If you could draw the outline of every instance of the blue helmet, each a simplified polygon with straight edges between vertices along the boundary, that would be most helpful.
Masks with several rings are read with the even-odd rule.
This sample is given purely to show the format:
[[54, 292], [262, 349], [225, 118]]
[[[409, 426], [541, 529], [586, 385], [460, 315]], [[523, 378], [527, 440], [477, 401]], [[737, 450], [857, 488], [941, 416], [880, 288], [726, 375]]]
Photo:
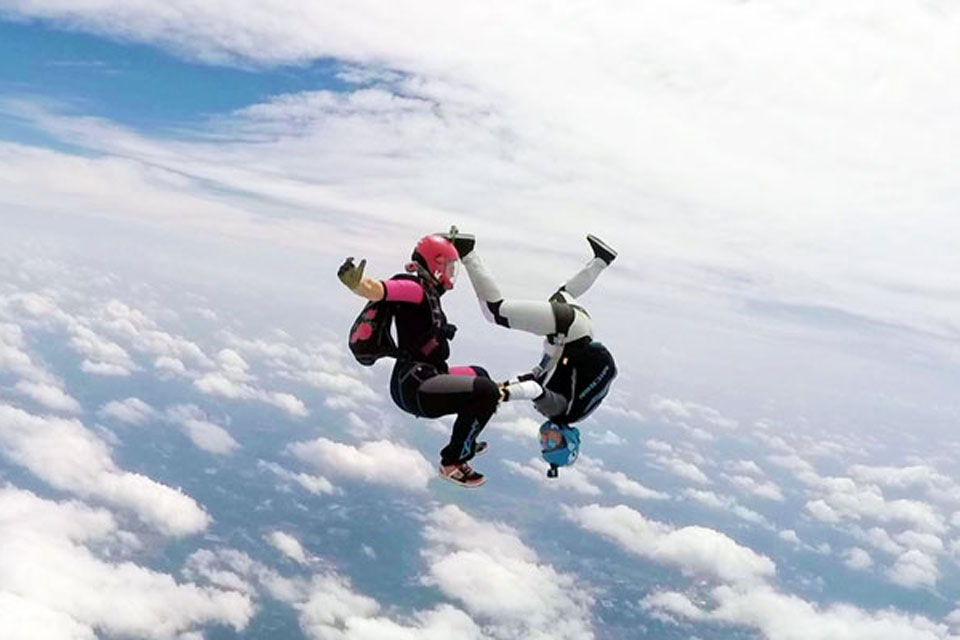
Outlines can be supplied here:
[[566, 425], [559, 425], [547, 420], [539, 429], [542, 458], [552, 466], [548, 475], [556, 477], [556, 468], [573, 464], [579, 455], [580, 441], [580, 433], [577, 428]]

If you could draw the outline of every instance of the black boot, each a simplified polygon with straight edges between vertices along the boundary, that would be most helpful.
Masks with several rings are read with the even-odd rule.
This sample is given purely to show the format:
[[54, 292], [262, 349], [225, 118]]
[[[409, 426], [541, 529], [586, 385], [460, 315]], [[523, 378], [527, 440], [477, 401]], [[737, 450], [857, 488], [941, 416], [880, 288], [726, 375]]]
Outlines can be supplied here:
[[586, 236], [586, 238], [594, 253], [595, 257], [599, 258], [609, 266], [617, 256], [618, 253], [597, 237], [591, 234]]
[[462, 259], [472, 251], [475, 245], [476, 240], [474, 235], [470, 234], [461, 234], [455, 226], [451, 226], [450, 231], [441, 235], [453, 244], [458, 253], [459, 257]]

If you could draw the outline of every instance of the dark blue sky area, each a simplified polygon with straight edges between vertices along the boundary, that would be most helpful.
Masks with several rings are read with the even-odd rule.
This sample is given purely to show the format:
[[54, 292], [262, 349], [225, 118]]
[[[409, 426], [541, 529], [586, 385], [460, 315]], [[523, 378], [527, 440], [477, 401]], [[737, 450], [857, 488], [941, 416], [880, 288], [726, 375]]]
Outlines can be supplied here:
[[273, 95], [310, 90], [344, 90], [348, 86], [334, 76], [340, 65], [334, 60], [323, 60], [301, 67], [288, 66], [255, 71], [205, 65], [185, 61], [154, 47], [114, 41], [89, 35], [48, 28], [40, 24], [0, 21], [0, 97], [39, 97], [77, 105], [87, 115], [104, 117], [142, 129], [161, 129], [258, 102]]

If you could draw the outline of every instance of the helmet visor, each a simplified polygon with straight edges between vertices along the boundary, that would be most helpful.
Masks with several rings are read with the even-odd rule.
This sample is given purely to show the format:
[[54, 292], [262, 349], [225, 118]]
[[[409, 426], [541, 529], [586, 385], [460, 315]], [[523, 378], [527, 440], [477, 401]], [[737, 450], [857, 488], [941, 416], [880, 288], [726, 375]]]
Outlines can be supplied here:
[[447, 288], [452, 289], [457, 279], [459, 260], [447, 261], [443, 268], [443, 281]]
[[558, 429], [542, 429], [539, 434], [541, 450], [544, 451], [551, 451], [563, 447], [565, 444], [563, 435]]

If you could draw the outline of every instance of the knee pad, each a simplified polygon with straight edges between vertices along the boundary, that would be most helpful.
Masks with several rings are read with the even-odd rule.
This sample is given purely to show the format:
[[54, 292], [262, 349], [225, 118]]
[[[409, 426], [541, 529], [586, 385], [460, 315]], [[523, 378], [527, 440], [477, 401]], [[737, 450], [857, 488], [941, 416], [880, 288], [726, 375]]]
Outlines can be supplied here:
[[575, 317], [575, 312], [573, 307], [569, 304], [565, 302], [558, 302], [551, 299], [551, 303], [556, 325], [556, 333], [566, 335], [574, 321]]
[[501, 300], [494, 302], [487, 302], [486, 306], [489, 313], [485, 313], [488, 319], [499, 325], [506, 327], [509, 327], [509, 323], [508, 319], [501, 315], [500, 310], [503, 300]]
[[472, 392], [474, 397], [480, 405], [486, 408], [494, 409], [498, 403], [500, 398], [500, 391], [497, 384], [487, 377], [481, 377], [477, 376], [474, 380]]

